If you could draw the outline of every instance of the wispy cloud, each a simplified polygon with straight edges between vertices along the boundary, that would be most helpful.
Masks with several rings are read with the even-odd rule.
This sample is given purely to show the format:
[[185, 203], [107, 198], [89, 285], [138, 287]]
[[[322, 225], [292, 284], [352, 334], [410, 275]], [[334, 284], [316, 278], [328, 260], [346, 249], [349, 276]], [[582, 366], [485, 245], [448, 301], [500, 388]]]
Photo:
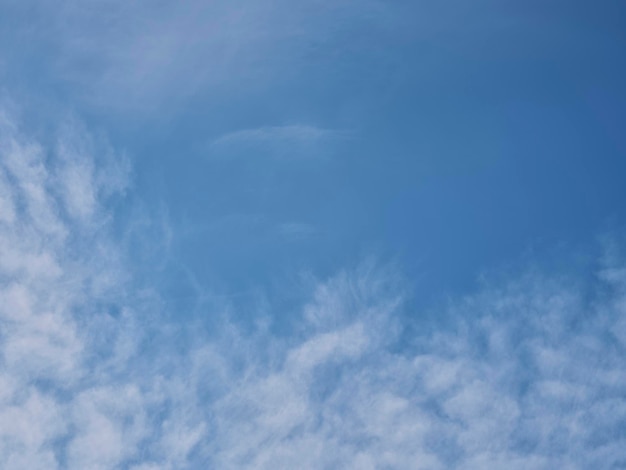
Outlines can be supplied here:
[[624, 433], [626, 426], [626, 273], [623, 260], [610, 251], [591, 281], [580, 275], [580, 286], [558, 276], [534, 274], [501, 280], [450, 306], [447, 323], [436, 330], [418, 321], [412, 340], [406, 342], [407, 315], [404, 292], [386, 272], [367, 267], [345, 272], [316, 284], [309, 300], [303, 302], [289, 335], [274, 334], [266, 323], [242, 326], [236, 312], [221, 317], [207, 333], [196, 325], [174, 324], [129, 290], [128, 261], [110, 233], [107, 199], [113, 190], [106, 178], [97, 177], [102, 170], [101, 149], [76, 125], [60, 134], [57, 148], [47, 148], [22, 133], [10, 118], [5, 117], [0, 134], [0, 467], [10, 469], [43, 469], [312, 468], [464, 468], [616, 468], [626, 460]]
[[288, 238], [304, 238], [319, 234], [319, 230], [313, 225], [305, 223], [295, 222], [290, 222], [286, 223], [278, 224], [277, 232], [283, 235]]
[[307, 125], [288, 125], [286, 126], [264, 127], [253, 129], [246, 129], [230, 133], [220, 137], [213, 142], [214, 145], [219, 146], [243, 142], [273, 142], [271, 141], [313, 142], [336, 135], [336, 131], [327, 130]]
[[168, 379], [170, 362], [163, 356], [152, 362], [144, 338], [158, 339], [161, 329], [151, 326], [159, 312], [149, 308], [150, 292], [131, 293], [130, 267], [113, 235], [108, 199], [126, 189], [127, 175], [125, 160], [97, 142], [78, 122], [67, 122], [57, 134], [57, 145], [46, 147], [21, 132], [13, 117], [3, 114], [0, 132], [0, 467], [8, 469], [107, 469], [119, 467], [140, 468], [149, 461], [157, 460], [156, 468], [181, 468], [207, 425], [193, 416], [193, 397], [186, 396], [180, 377]]
[[[93, 154], [77, 152], [85, 144], [75, 139], [80, 136], [62, 132], [59, 138], [59, 148], [53, 157], [38, 143], [21, 134], [18, 127], [6, 115], [0, 133], [0, 179], [3, 213], [0, 230], [0, 321], [2, 334], [0, 383], [2, 388], [0, 410], [0, 441], [2, 466], [6, 468], [58, 468], [57, 441], [73, 432], [71, 416], [75, 402], [67, 403], [68, 396], [79, 398], [90, 379], [89, 358], [96, 353], [90, 346], [90, 326], [98, 317], [106, 318], [107, 312], [97, 306], [106, 305], [116, 287], [124, 282], [124, 273], [100, 224], [106, 215], [98, 203], [109, 191], [100, 184]], [[91, 240], [88, 247], [83, 243], [87, 239]]]
[[504, 286], [484, 291], [456, 305], [453, 324], [431, 337], [418, 333], [414, 345], [398, 350], [398, 298], [376, 290], [378, 279], [357, 274], [340, 276], [318, 287], [314, 301], [304, 309], [305, 318], [316, 319], [304, 325], [304, 338], [283, 342], [283, 349], [265, 364], [249, 357], [247, 371], [241, 374], [213, 408], [217, 428], [213, 454], [219, 467], [289, 468], [295, 465], [305, 468], [341, 467], [346, 468], [579, 468], [616, 466], [624, 459], [623, 434], [626, 424], [626, 403], [624, 399], [624, 275], [610, 285], [619, 292], [594, 305], [587, 305], [576, 289], [555, 279], [530, 278], [510, 281]]
[[232, 82], [250, 88], [276, 76], [277, 70], [286, 75], [300, 62], [308, 47], [322, 40], [326, 41], [344, 25], [343, 19], [370, 21], [375, 17], [366, 13], [375, 7], [376, 2], [328, 2], [306, 1], [296, 5], [282, 0], [270, 3], [246, 0], [235, 5], [228, 1], [152, 2], [143, 0], [131, 3], [119, 0], [86, 3], [73, 0], [65, 0], [52, 5], [29, 1], [2, 5], [3, 16], [9, 19], [20, 19], [28, 15], [28, 28], [6, 24], [8, 42], [37, 45], [44, 54], [27, 49], [17, 55], [13, 53], [14, 43], [3, 49], [7, 58], [6, 69], [24, 66], [23, 61], [33, 61], [49, 80], [71, 85], [72, 95], [89, 104], [114, 109], [145, 109], [156, 111], [165, 103], [177, 102], [213, 87], [224, 91]]
[[324, 129], [308, 125], [288, 125], [284, 126], [263, 127], [232, 132], [219, 137], [212, 142], [209, 149], [211, 155], [223, 157], [240, 157], [255, 158], [268, 157], [291, 158], [318, 158], [328, 156], [333, 143], [349, 136], [349, 132], [328, 129]]

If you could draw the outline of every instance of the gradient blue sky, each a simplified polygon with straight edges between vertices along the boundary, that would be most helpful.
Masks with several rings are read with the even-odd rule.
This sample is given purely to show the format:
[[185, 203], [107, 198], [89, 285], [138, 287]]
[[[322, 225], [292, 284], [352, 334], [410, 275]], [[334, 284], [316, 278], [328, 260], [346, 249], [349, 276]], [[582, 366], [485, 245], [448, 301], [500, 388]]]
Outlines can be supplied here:
[[316, 468], [622, 468], [626, 461], [626, 279], [623, 254], [626, 217], [626, 5], [618, 1], [302, 1], [26, 1], [0, 0], [0, 351], [0, 460], [3, 468], [89, 469], [272, 468]]

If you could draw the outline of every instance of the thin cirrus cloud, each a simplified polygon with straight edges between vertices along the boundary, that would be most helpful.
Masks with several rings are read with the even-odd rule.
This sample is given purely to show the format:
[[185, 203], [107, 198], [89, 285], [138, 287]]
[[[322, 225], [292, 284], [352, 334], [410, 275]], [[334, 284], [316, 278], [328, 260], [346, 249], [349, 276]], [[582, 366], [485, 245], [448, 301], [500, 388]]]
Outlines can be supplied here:
[[36, 66], [44, 78], [63, 84], [77, 101], [103, 108], [122, 110], [157, 110], [165, 103], [172, 104], [204, 91], [229, 89], [229, 84], [237, 83], [250, 87], [265, 83], [279, 71], [286, 73], [299, 63], [310, 47], [341, 30], [347, 17], [352, 21], [371, 23], [375, 17], [372, 12], [381, 9], [377, 2], [326, 2], [306, 1], [296, 6], [284, 1], [267, 3], [254, 0], [246, 0], [236, 5], [226, 1], [204, 2], [195, 0], [186, 3], [108, 0], [101, 2], [80, 2], [65, 0], [52, 5], [30, 1], [8, 4], [2, 7], [4, 17], [19, 25], [24, 17], [29, 17], [29, 28], [6, 24], [7, 43], [18, 42], [37, 46], [41, 50], [33, 54], [16, 54], [13, 50], [0, 47], [6, 57], [5, 70], [23, 70]]
[[267, 326], [240, 328], [236, 313], [215, 312], [215, 328], [204, 334], [193, 325], [173, 323], [172, 316], [159, 311], [159, 302], [145, 304], [150, 293], [134, 294], [129, 273], [132, 259], [112, 235], [109, 198], [125, 189], [124, 174], [113, 180], [98, 176], [111, 165], [85, 130], [73, 124], [58, 135], [58, 145], [48, 148], [22, 132], [11, 118], [4, 118], [0, 135], [0, 467], [8, 469], [61, 469], [298, 468], [397, 469], [560, 468], [616, 468], [625, 461], [626, 400], [626, 277], [623, 259], [610, 249], [591, 279], [581, 272], [579, 286], [559, 276], [535, 274], [504, 279], [452, 304], [445, 313], [450, 320], [433, 335], [427, 325], [416, 326], [412, 340], [406, 341], [406, 294], [388, 272], [365, 265], [318, 282], [302, 305], [290, 335], [277, 335]]
[[343, 139], [349, 137], [350, 133], [345, 131], [319, 128], [314, 125], [296, 125], [272, 126], [240, 130], [225, 134], [212, 141], [209, 147], [209, 155], [215, 157], [230, 158], [234, 157], [253, 158], [257, 157], [300, 158], [319, 158], [329, 156], [333, 146]]

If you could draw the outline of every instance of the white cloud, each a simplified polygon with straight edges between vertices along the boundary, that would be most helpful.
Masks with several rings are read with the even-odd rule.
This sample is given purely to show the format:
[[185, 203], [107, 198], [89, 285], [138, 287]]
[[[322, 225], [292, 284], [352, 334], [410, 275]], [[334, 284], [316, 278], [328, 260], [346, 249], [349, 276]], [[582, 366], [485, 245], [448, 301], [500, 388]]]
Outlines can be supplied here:
[[310, 301], [301, 308], [291, 335], [279, 336], [267, 328], [238, 328], [236, 315], [204, 336], [194, 325], [175, 324], [142, 306], [141, 297], [128, 295], [128, 261], [109, 233], [106, 198], [123, 184], [102, 176], [102, 148], [77, 125], [59, 135], [64, 144], [48, 149], [22, 134], [9, 118], [0, 132], [0, 282], [0, 467], [8, 469], [132, 468], [136, 470], [194, 468], [345, 468], [349, 469], [616, 468], [626, 460], [626, 340], [626, 280], [624, 262], [611, 250], [588, 290], [594, 289], [591, 302], [578, 285], [556, 276], [533, 274], [499, 282], [452, 304], [447, 323], [431, 334], [417, 325], [410, 345], [405, 340], [404, 294], [390, 273], [366, 265], [351, 273], [345, 272], [316, 285]]
[[[389, 465], [395, 468], [509, 468], [532, 468], [614, 466], [626, 456], [621, 448], [625, 419], [623, 352], [614, 347], [606, 336], [623, 317], [625, 311], [611, 312], [609, 303], [590, 307], [566, 284], [543, 285], [541, 280], [513, 283], [506, 292], [489, 290], [469, 300], [455, 323], [465, 325], [456, 332], [446, 330], [433, 339], [419, 338], [417, 352], [396, 355], [374, 342], [348, 358], [338, 354], [308, 354], [298, 371], [311, 370], [313, 363], [319, 372], [302, 382], [302, 374], [294, 374], [290, 361], [268, 374], [235, 387], [250, 390], [233, 398], [240, 408], [255, 404], [260, 392], [264, 407], [253, 406], [243, 415], [232, 410], [225, 411], [223, 435], [246, 436], [234, 456], [231, 441], [226, 441], [227, 452], [219, 462], [226, 468], [244, 466], [285, 468], [296, 464], [308, 469], [324, 467], [318, 454], [295, 451], [287, 465], [284, 452], [297, 449], [300, 441], [317, 438], [333, 466], [356, 468], [364, 461], [376, 469]], [[294, 399], [299, 405], [281, 434], [269, 426], [250, 425], [256, 420], [292, 409]], [[328, 333], [319, 333], [285, 353], [286, 358], [297, 356], [311, 344], [327, 344]], [[315, 305], [314, 310], [338, 312], [341, 308], [333, 297], [325, 296], [326, 303]], [[337, 326], [332, 332], [333, 344], [341, 340], [351, 344], [346, 328]], [[265, 398], [266, 388], [274, 389], [273, 399]], [[340, 297], [355, 295], [343, 286]], [[358, 317], [351, 321], [352, 326], [362, 324]], [[584, 325], [575, 326], [577, 318]]]
[[395, 336], [385, 299], [365, 304], [362, 292], [375, 287], [376, 281], [357, 289], [364, 279], [341, 276], [325, 285], [307, 311], [324, 313], [303, 329], [309, 333], [295, 343], [286, 340], [280, 354], [263, 364], [249, 358], [248, 367], [211, 409], [217, 428], [213, 456], [219, 468], [324, 468], [328, 466], [346, 468], [581, 468], [616, 465], [625, 458], [622, 436], [626, 423], [624, 352], [614, 347], [606, 336], [622, 319], [625, 311], [610, 311], [615, 299], [588, 306], [571, 286], [546, 279], [529, 279], [512, 282], [501, 291], [489, 289], [462, 303], [452, 326], [432, 338], [418, 337], [414, 346], [396, 354], [374, 339], [381, 335], [391, 342]]
[[7, 117], [0, 131], [0, 162], [2, 206], [6, 215], [0, 223], [0, 333], [2, 340], [0, 345], [2, 396], [0, 404], [0, 466], [7, 469], [30, 468], [60, 469], [60, 462], [65, 460], [70, 468], [112, 468], [126, 455], [116, 447], [115, 441], [125, 438], [124, 445], [129, 447], [128, 432], [120, 433], [118, 428], [127, 428], [129, 424], [117, 422], [109, 411], [98, 414], [99, 402], [115, 400], [127, 408], [130, 402], [125, 391], [130, 385], [117, 386], [114, 382], [98, 396], [101, 364], [89, 364], [90, 356], [108, 353], [94, 350], [90, 342], [93, 326], [108, 313], [100, 306], [119, 294], [124, 278], [117, 275], [122, 268], [115, 265], [116, 253], [107, 249], [111, 245], [105, 223], [108, 215], [101, 204], [104, 196], [122, 188], [123, 175], [119, 173], [112, 188], [99, 185], [96, 166], [111, 156], [97, 154], [90, 137], [71, 123], [60, 135], [58, 149], [50, 151], [20, 133], [18, 127]]

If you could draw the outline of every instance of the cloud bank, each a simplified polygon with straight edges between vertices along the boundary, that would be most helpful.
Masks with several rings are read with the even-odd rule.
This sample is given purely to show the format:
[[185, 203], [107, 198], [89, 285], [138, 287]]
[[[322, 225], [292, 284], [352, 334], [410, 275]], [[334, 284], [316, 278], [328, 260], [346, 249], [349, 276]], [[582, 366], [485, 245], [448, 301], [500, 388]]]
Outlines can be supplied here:
[[0, 467], [8, 469], [199, 469], [210, 468], [485, 469], [620, 468], [626, 464], [626, 264], [610, 249], [592, 276], [559, 276], [534, 273], [502, 280], [466, 298], [452, 302], [442, 325], [409, 324], [405, 293], [390, 273], [366, 265], [317, 283], [308, 299], [304, 299], [289, 334], [273, 333], [270, 320], [243, 326], [236, 311], [206, 312], [216, 318], [209, 327], [176, 323], [147, 298], [158, 293], [135, 292], [130, 258], [111, 233], [111, 200], [127, 189], [125, 167], [113, 153], [104, 150], [76, 123], [63, 127], [52, 146], [25, 135], [11, 118], [3, 115], [0, 136]]

